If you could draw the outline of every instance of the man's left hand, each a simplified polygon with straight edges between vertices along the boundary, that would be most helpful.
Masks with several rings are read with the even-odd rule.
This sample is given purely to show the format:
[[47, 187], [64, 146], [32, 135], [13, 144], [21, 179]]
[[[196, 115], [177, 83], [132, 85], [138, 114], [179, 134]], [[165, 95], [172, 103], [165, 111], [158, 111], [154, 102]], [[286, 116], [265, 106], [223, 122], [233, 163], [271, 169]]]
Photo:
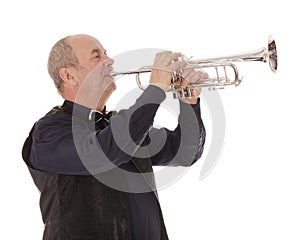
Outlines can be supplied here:
[[[196, 71], [193, 69], [184, 69], [182, 73], [183, 80], [182, 81], [181, 85], [184, 87], [189, 86], [187, 85], [192, 84], [208, 78], [208, 74], [200, 71]], [[191, 90], [192, 94], [192, 97], [181, 99], [185, 102], [189, 104], [196, 104], [198, 100], [198, 98], [201, 92], [201, 90], [200, 88], [195, 89], [197, 88]]]

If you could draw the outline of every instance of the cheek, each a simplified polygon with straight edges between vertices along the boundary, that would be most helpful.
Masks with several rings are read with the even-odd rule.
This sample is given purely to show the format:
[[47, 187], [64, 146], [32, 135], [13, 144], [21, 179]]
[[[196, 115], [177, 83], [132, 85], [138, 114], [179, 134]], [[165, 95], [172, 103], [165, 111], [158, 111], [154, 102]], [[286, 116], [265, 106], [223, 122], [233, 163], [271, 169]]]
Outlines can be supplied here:
[[88, 69], [80, 68], [77, 72], [77, 76], [76, 76], [78, 81], [81, 83], [82, 83], [89, 73], [91, 71], [86, 70]]
[[84, 80], [88, 75], [90, 73], [94, 70], [97, 65], [97, 63], [90, 63], [92, 64], [87, 64], [83, 66], [80, 66], [78, 70], [78, 77], [82, 80]]
[[79, 73], [78, 76], [78, 80], [81, 82], [83, 82], [84, 78], [85, 79], [87, 75], [87, 73]]

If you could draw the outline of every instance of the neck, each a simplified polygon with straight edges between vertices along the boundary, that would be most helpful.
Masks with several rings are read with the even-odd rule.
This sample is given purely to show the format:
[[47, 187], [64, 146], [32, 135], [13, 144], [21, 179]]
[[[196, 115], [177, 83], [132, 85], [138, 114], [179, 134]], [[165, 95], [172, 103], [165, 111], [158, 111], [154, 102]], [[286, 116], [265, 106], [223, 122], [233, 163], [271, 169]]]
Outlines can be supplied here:
[[106, 101], [101, 101], [101, 98], [100, 101], [99, 101], [97, 106], [96, 109], [97, 110], [101, 112], [104, 110], [105, 105]]
[[94, 109], [98, 111], [103, 111], [104, 108], [107, 101], [110, 96], [112, 91], [106, 91], [102, 94], [100, 98], [98, 99], [91, 97], [81, 94], [78, 95], [78, 93], [74, 91], [75, 92], [69, 91], [64, 91], [63, 95], [61, 96], [65, 99], [76, 103], [89, 108], [92, 109]]

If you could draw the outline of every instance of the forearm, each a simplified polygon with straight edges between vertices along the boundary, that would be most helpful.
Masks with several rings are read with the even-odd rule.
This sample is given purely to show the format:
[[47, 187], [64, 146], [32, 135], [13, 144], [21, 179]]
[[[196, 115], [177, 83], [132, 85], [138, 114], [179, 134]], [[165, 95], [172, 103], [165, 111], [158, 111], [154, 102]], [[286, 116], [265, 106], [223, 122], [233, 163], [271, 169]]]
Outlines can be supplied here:
[[206, 134], [205, 128], [201, 118], [200, 103], [195, 104], [191, 105], [186, 103], [180, 102], [180, 113], [178, 121], [179, 122], [177, 127], [174, 131], [170, 131], [166, 129], [152, 129], [151, 131], [152, 133], [150, 137], [149, 144], [150, 153], [153, 165], [157, 165], [188, 166], [192, 164], [200, 158], [202, 154], [204, 146]]
[[203, 152], [206, 136], [206, 131], [201, 117], [200, 98], [198, 98], [197, 104], [189, 104], [181, 102], [179, 122], [181, 129], [181, 142], [182, 140], [181, 148], [182, 150], [180, 156], [180, 160], [183, 165], [190, 165], [197, 161], [201, 156]]

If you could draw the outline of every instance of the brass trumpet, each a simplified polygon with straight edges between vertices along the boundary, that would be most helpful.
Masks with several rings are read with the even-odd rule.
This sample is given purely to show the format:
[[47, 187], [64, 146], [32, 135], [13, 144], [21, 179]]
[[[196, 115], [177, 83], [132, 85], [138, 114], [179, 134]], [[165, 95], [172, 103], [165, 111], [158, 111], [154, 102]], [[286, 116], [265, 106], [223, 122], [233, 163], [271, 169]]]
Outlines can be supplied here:
[[[268, 62], [271, 70], [275, 73], [277, 70], [277, 66], [278, 62], [276, 45], [275, 41], [271, 35], [268, 40], [267, 48], [266, 46], [258, 50], [242, 54], [214, 58], [195, 60], [191, 60], [184, 57], [180, 59], [186, 63], [185, 67], [173, 73], [172, 76], [170, 87], [168, 91], [172, 91], [174, 98], [187, 98], [192, 96], [192, 89], [208, 88], [211, 90], [222, 89], [230, 85], [238, 86], [242, 80], [239, 76], [237, 68], [234, 62], [246, 62], [253, 61]], [[183, 69], [201, 69], [205, 71], [205, 69], [209, 68], [213, 68], [217, 76], [213, 78], [203, 79], [198, 81], [185, 87], [181, 86], [182, 77], [181, 74]], [[136, 75], [136, 82], [140, 89], [144, 90], [145, 88], [141, 83], [140, 74], [144, 73], [148, 73], [152, 71], [152, 66], [144, 66], [135, 70], [119, 72], [112, 72], [111, 74], [112, 76], [133, 74]], [[232, 76], [227, 75], [228, 69], [229, 67], [232, 71]], [[223, 74], [220, 74], [220, 68], [221, 70]]]

